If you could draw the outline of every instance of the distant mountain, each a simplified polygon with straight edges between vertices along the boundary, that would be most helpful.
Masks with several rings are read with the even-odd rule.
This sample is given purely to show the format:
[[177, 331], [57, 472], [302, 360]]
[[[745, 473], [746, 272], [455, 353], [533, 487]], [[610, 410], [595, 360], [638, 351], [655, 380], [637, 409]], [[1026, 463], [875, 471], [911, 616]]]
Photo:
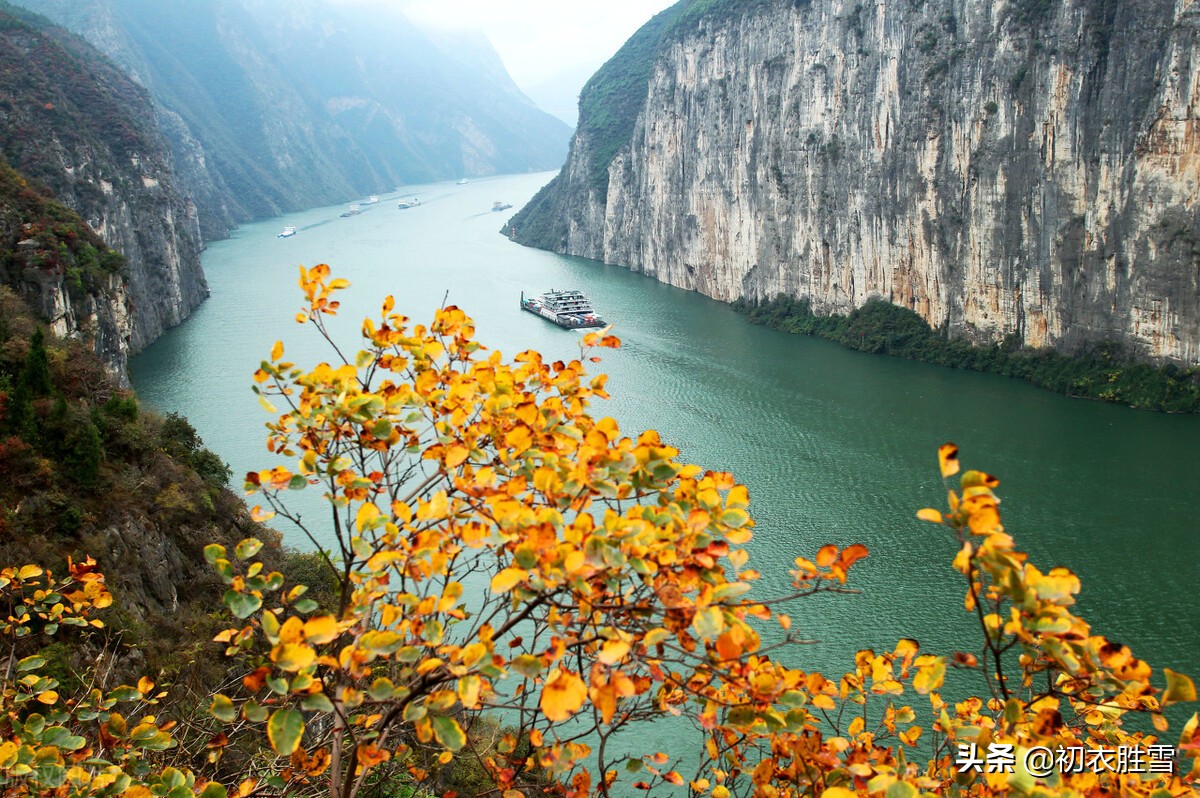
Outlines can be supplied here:
[[463, 36], [436, 40], [413, 25], [399, 12], [375, 12], [313, 0], [67, 0], [20, 0], [22, 4], [84, 36], [141, 82], [156, 100], [158, 123], [172, 144], [176, 171], [197, 205], [205, 238], [218, 238], [238, 222], [390, 189], [402, 183], [554, 168], [564, 161], [571, 129], [559, 120], [539, 110], [513, 83], [485, 38]]

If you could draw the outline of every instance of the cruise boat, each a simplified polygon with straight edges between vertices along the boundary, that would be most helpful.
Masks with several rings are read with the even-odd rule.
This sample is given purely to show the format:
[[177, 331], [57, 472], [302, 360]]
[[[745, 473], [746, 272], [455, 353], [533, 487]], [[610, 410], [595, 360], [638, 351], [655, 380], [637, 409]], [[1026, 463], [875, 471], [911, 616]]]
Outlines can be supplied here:
[[540, 316], [564, 328], [573, 329], [604, 327], [607, 323], [596, 315], [589, 299], [580, 291], [567, 290], [563, 291], [551, 290], [538, 297], [526, 297], [522, 291], [520, 304], [522, 309]]
[[371, 194], [367, 200], [368, 204], [376, 204], [380, 202], [378, 195]]
[[494, 201], [492, 207], [491, 211], [497, 212], [509, 209], [513, 207], [511, 203], [505, 203], [501, 201]]
[[293, 236], [297, 233], [296, 227], [292, 226], [285, 226], [282, 232], [279, 233], [277, 237], [281, 238], [285, 238]]
[[458, 180], [456, 184], [459, 185], [465, 185], [469, 183], [469, 181], [465, 178], [461, 178], [463, 179]]
[[361, 208], [359, 204], [356, 203], [351, 205], [348, 211], [342, 213], [341, 216], [342, 218], [349, 217], [361, 214]]
[[419, 198], [415, 197], [402, 198], [398, 203], [398, 209], [406, 209], [418, 206], [421, 204]]

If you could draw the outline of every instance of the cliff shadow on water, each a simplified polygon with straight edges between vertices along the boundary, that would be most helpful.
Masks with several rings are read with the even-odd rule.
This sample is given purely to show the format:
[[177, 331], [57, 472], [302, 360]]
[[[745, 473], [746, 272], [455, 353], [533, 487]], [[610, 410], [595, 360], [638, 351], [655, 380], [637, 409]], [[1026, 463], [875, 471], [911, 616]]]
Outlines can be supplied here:
[[1040, 387], [1074, 397], [1124, 404], [1137, 408], [1171, 412], [1200, 413], [1200, 367], [1181, 368], [1172, 364], [1157, 366], [1141, 361], [1118, 342], [1106, 341], [1069, 356], [1048, 348], [1036, 349], [1022, 348], [1015, 334], [992, 346], [979, 346], [932, 329], [916, 312], [876, 299], [846, 315], [817, 315], [809, 301], [781, 295], [767, 302], [736, 300], [732, 305], [752, 321], [781, 331], [811, 335], [831, 340], [853, 350], [1024, 379]]

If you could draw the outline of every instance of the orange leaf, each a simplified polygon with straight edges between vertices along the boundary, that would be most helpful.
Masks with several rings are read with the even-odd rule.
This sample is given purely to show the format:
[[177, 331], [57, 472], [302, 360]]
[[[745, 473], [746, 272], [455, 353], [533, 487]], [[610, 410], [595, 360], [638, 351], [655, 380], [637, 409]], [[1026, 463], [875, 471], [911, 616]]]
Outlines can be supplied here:
[[927, 508], [917, 511], [917, 517], [918, 519], [938, 524], [943, 523], [943, 517], [939, 511], [931, 508]]
[[549, 720], [556, 722], [563, 721], [569, 718], [581, 707], [588, 695], [587, 687], [579, 676], [568, 671], [555, 669], [550, 675], [543, 689], [540, 701], [541, 710]]
[[853, 544], [842, 551], [840, 558], [842, 563], [842, 567], [847, 569], [856, 562], [868, 556], [869, 552], [868, 548], [861, 544]]

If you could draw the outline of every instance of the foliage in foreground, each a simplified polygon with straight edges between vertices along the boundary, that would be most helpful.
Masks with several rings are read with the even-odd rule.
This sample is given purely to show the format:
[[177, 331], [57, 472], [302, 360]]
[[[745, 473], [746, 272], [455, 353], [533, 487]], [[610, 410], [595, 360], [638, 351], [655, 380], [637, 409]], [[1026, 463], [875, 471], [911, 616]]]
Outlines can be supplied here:
[[[466, 759], [477, 765], [473, 794], [494, 796], [674, 794], [705, 796], [988, 795], [1178, 795], [1192, 791], [1199, 774], [1197, 717], [1170, 740], [1162, 708], [1197, 697], [1188, 677], [1165, 670], [1165, 687], [1153, 686], [1149, 665], [1092, 631], [1072, 610], [1080, 581], [1062, 567], [1044, 573], [1029, 563], [1000, 522], [995, 477], [959, 468], [955, 446], [938, 451], [949, 507], [917, 514], [941, 526], [957, 551], [952, 567], [964, 578], [965, 606], [980, 622], [979, 655], [957, 655], [956, 665], [978, 672], [980, 696], [957, 702], [941, 697], [947, 660], [902, 639], [892, 651], [860, 651], [850, 671], [832, 678], [795, 668], [788, 607], [809, 594], [843, 590], [866, 548], [826, 546], [794, 562], [789, 595], [755, 597], [748, 492], [730, 476], [686, 464], [652, 432], [624, 438], [613, 419], [590, 416], [589, 401], [604, 396], [604, 377], [586, 379], [582, 361], [547, 363], [533, 351], [509, 361], [476, 343], [471, 320], [455, 307], [441, 309], [430, 327], [413, 326], [385, 300], [380, 318], [363, 321], [363, 349], [344, 357], [324, 326], [345, 283], [321, 265], [300, 275], [308, 303], [298, 318], [328, 340], [337, 358], [308, 370], [284, 361], [280, 343], [255, 377], [264, 402], [287, 405], [270, 427], [268, 448], [297, 464], [248, 474], [248, 486], [275, 512], [287, 517], [286, 490], [320, 488], [329, 500], [337, 606], [326, 609], [257, 560], [262, 544], [249, 538], [232, 550], [210, 545], [205, 554], [228, 587], [224, 602], [238, 621], [218, 636], [239, 678], [210, 701], [211, 727], [195, 746], [172, 747], [170, 722], [153, 717], [113, 721], [119, 702], [158, 700], [149, 683], [79, 700], [58, 693], [35, 654], [8, 660], [21, 680], [4, 682], [0, 780], [14, 794], [107, 795], [125, 777], [136, 795], [327, 795], [414, 794], [452, 795], [447, 771]], [[1010, 751], [1018, 763], [1033, 747], [1136, 748], [1145, 763], [1166, 764], [1162, 748], [1178, 740], [1183, 757], [1169, 772], [961, 772], [955, 761], [961, 747]], [[100, 593], [24, 583], [24, 568], [0, 579], [10, 619], [5, 642], [17, 652], [24, 616], [101, 606]], [[670, 715], [691, 720], [698, 770], [686, 777], [666, 754], [630, 753], [615, 736]], [[1156, 732], [1131, 731], [1123, 725], [1131, 712], [1150, 716]], [[592, 333], [585, 346], [617, 346], [614, 338]], [[53, 736], [30, 717], [52, 713]], [[763, 645], [769, 626], [784, 643]]]
[[915, 312], [881, 300], [871, 300], [846, 316], [814, 314], [809, 301], [782, 295], [762, 304], [739, 299], [732, 305], [756, 323], [784, 331], [819, 336], [857, 351], [884, 354], [935, 364], [1020, 378], [1058, 393], [1161, 411], [1200, 413], [1200, 367], [1185, 369], [1172, 365], [1158, 367], [1138, 361], [1114, 343], [1102, 344], [1073, 356], [1063, 355], [1051, 349], [1022, 349], [1014, 340], [990, 347], [977, 346], [962, 340], [951, 339], [935, 331]]

